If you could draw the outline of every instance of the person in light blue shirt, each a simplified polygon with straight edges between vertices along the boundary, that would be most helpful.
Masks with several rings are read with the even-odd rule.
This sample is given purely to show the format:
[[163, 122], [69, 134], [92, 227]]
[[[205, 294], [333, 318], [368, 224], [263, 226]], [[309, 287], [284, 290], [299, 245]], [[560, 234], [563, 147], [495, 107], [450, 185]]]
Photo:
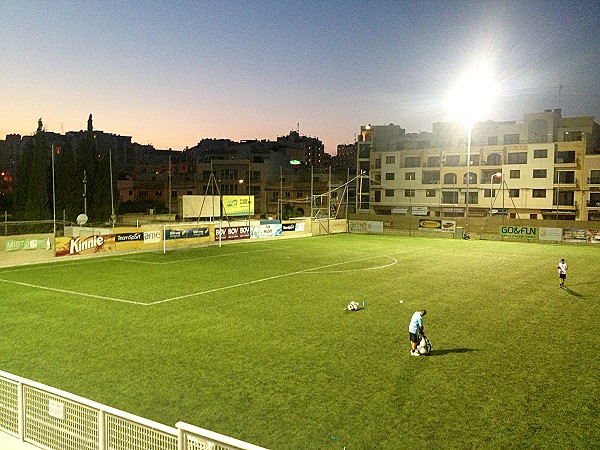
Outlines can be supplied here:
[[419, 339], [419, 332], [424, 334], [423, 318], [427, 313], [426, 309], [421, 309], [413, 314], [410, 322], [409, 326], [410, 348], [411, 346], [410, 354], [413, 356], [420, 356], [419, 352], [417, 351], [417, 347]]

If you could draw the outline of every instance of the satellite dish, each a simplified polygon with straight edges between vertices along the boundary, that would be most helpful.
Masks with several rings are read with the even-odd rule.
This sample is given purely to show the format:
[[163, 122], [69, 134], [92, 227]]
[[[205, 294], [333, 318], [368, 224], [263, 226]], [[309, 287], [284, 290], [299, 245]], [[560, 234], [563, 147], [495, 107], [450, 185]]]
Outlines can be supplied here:
[[88, 219], [88, 216], [85, 214], [80, 214], [79, 216], [78, 214], [76, 221], [78, 225], [82, 226], [87, 223]]

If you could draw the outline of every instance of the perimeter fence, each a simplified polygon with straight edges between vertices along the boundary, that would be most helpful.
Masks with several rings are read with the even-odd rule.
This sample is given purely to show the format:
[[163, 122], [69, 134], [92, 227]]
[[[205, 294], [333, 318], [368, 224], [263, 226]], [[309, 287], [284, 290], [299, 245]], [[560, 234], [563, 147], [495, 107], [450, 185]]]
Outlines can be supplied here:
[[0, 371], [0, 431], [8, 434], [22, 441], [50, 450], [232, 450], [265, 450], [264, 448], [240, 440], [182, 422], [178, 422], [174, 428], [68, 393], [64, 391], [5, 372]]

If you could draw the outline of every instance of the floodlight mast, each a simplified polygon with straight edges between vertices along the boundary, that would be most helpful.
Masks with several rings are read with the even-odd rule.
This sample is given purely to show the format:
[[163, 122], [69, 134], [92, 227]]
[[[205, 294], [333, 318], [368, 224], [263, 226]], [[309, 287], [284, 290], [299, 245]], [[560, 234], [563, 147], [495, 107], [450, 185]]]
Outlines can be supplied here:
[[485, 108], [495, 94], [495, 89], [488, 68], [483, 64], [478, 67], [475, 71], [463, 79], [459, 85], [450, 96], [451, 106], [454, 111], [454, 114], [458, 114], [467, 131], [466, 191], [465, 206], [465, 225], [463, 237], [469, 239], [469, 210], [471, 151], [472, 131], [477, 118], [483, 115]]

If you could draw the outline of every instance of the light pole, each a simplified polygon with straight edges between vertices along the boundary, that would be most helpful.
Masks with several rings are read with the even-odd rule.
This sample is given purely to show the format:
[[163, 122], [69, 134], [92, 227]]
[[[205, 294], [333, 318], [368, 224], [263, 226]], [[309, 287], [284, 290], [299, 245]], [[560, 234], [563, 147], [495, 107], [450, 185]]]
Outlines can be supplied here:
[[487, 106], [491, 103], [492, 98], [495, 97], [495, 88], [491, 71], [491, 63], [483, 58], [479, 58], [479, 63], [477, 67], [461, 79], [459, 83], [453, 91], [449, 94], [448, 105], [452, 112], [452, 115], [458, 116], [467, 130], [467, 157], [465, 213], [465, 221], [464, 238], [468, 240], [469, 234], [469, 199], [472, 131], [477, 119], [483, 115]]
[[471, 120], [466, 123], [467, 129], [467, 134], [468, 138], [467, 145], [467, 161], [466, 184], [465, 212], [465, 221], [464, 238], [469, 239], [469, 196], [470, 174], [470, 163], [471, 143], [473, 123]]
[[493, 194], [493, 181], [494, 177], [501, 177], [502, 175], [501, 171], [496, 173], [491, 175], [491, 181], [490, 200], [490, 219], [492, 216], [492, 211], [494, 195]]

